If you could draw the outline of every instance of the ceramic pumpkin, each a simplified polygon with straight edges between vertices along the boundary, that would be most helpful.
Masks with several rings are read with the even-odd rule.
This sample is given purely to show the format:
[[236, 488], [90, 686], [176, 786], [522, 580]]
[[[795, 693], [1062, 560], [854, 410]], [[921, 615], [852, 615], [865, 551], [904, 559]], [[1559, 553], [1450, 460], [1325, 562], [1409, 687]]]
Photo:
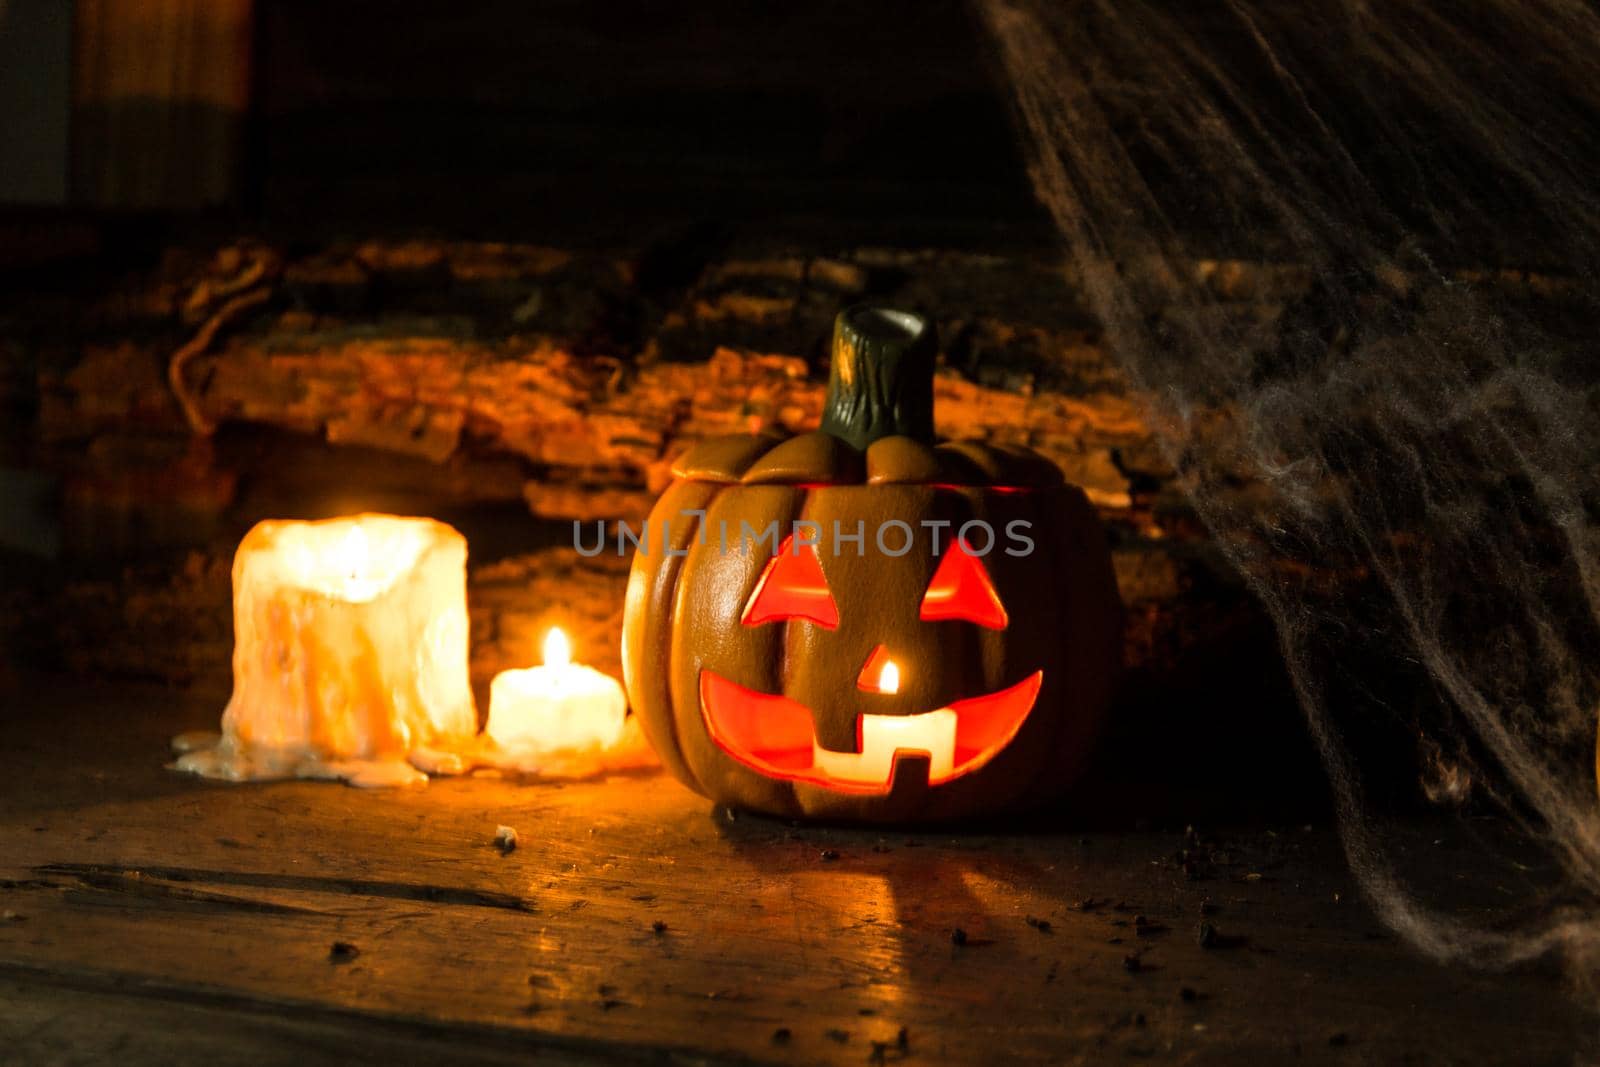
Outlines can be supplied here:
[[937, 344], [931, 323], [908, 313], [859, 306], [841, 313], [836, 326], [828, 398], [820, 431], [796, 436], [744, 435], [707, 439], [676, 461], [673, 482], [652, 511], [632, 565], [624, 617], [623, 664], [631, 705], [664, 764], [689, 787], [719, 802], [778, 815], [875, 822], [932, 821], [978, 815], [1038, 802], [1066, 786], [1085, 762], [1108, 700], [1120, 650], [1120, 608], [1103, 532], [1081, 489], [1066, 484], [1056, 466], [1025, 448], [934, 441], [932, 383]]

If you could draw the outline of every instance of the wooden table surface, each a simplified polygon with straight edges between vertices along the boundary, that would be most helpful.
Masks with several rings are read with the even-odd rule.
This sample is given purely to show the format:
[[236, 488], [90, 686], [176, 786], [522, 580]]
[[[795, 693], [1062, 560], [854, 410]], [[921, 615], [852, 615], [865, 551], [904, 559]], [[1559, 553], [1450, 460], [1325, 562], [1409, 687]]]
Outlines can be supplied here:
[[[1, 693], [6, 738], [0, 760], [0, 1063], [212, 1063], [509, 1062], [538, 1054], [544, 1062], [1106, 1062], [1141, 1057], [1165, 1062], [1566, 1063], [1593, 1051], [1592, 1022], [1552, 966], [1496, 975], [1424, 961], [1384, 930], [1358, 896], [1331, 830], [1287, 825], [1186, 836], [1184, 828], [1086, 832], [1038, 827], [1025, 834], [879, 831], [805, 827], [721, 811], [657, 773], [566, 785], [456, 779], [409, 791], [367, 792], [327, 783], [216, 785], [163, 771], [169, 734], [215, 724], [220, 696], [16, 678]], [[1475, 908], [1506, 888], [1464, 876], [1485, 832], [1421, 826], [1402, 831], [1401, 851], [1421, 854]], [[516, 827], [522, 845], [507, 856], [491, 846], [497, 824]], [[1197, 934], [1202, 920], [1215, 930], [1208, 948]]]

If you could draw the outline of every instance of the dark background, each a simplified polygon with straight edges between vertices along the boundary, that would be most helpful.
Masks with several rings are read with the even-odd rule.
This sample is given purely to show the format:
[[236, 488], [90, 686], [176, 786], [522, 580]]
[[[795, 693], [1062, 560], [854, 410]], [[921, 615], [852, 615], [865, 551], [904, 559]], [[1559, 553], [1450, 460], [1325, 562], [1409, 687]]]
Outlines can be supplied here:
[[[11, 167], [0, 167], [0, 206], [33, 208], [94, 207], [115, 217], [197, 225], [210, 218], [261, 226], [275, 236], [311, 239], [399, 231], [635, 248], [672, 229], [708, 223], [819, 243], [902, 239], [908, 243], [980, 245], [1039, 242], [1049, 225], [1030, 193], [999, 72], [973, 13], [956, 0], [750, 4], [719, 0], [689, 5], [488, 0], [482, 3], [289, 1], [255, 4], [247, 56], [205, 55], [201, 61], [236, 65], [249, 80], [248, 104], [239, 115], [227, 194], [220, 199], [177, 191], [106, 199], [103, 180], [105, 127], [71, 70], [85, 49], [102, 47], [66, 0], [12, 0], [0, 13]], [[218, 130], [206, 102], [133, 101], [144, 113], [117, 112], [110, 127], [149, 126], [139, 165], [182, 168]], [[132, 32], [113, 19], [102, 35]]]
[[1044, 222], [1030, 195], [1001, 85], [971, 14], [955, 0], [754, 4], [725, 0], [685, 4], [496, 1], [448, 5], [424, 1], [352, 6], [367, 17], [330, 18], [327, 4], [295, 0], [265, 5], [259, 11], [258, 112], [251, 194], [271, 223], [292, 228], [312, 217], [352, 224], [426, 222], [457, 231], [505, 236], [538, 224], [542, 238], [637, 245], [640, 229], [709, 219], [871, 237], [889, 225], [939, 238], [989, 239]]

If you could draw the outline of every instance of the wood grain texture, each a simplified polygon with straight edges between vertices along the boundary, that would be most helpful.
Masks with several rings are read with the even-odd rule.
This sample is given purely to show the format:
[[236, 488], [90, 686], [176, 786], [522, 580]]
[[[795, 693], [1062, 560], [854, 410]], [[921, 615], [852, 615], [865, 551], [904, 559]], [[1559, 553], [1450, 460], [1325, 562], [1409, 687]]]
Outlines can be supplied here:
[[[370, 1059], [496, 1062], [531, 1051], [559, 1063], [652, 1057], [699, 1062], [1101, 1062], [1133, 1056], [1178, 1063], [1277, 1062], [1569, 1063], [1592, 1029], [1555, 974], [1486, 975], [1423, 962], [1386, 935], [1356, 896], [1330, 833], [1292, 827], [1240, 832], [1208, 845], [1207, 878], [1189, 879], [1174, 856], [1199, 840], [1180, 833], [1031, 826], [1027, 832], [890, 833], [796, 826], [717, 810], [659, 773], [560, 786], [445, 780], [414, 791], [364, 792], [317, 782], [228, 787], [181, 778], [161, 770], [167, 735], [214, 721], [221, 695], [177, 698], [159, 690], [30, 680], [3, 694], [10, 731], [0, 772], [0, 1045], [24, 1063], [117, 1055], [129, 1065], [196, 1057], [246, 1064]], [[1440, 848], [1437, 870], [1465, 905], [1495, 887], [1473, 882], [1465, 852], [1429, 826], [1406, 831], [1408, 848]], [[523, 844], [507, 856], [491, 847], [496, 824], [516, 826]], [[1221, 939], [1204, 948], [1195, 934], [1205, 900]]]

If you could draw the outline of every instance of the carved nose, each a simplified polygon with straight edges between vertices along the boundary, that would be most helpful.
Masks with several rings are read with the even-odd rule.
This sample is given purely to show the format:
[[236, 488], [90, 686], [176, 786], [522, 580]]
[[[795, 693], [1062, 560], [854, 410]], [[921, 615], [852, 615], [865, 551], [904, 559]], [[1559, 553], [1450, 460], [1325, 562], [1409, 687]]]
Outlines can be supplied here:
[[898, 692], [900, 680], [898, 667], [890, 657], [885, 645], [879, 644], [868, 657], [858, 677], [857, 684], [859, 689], [866, 692], [890, 694]]

